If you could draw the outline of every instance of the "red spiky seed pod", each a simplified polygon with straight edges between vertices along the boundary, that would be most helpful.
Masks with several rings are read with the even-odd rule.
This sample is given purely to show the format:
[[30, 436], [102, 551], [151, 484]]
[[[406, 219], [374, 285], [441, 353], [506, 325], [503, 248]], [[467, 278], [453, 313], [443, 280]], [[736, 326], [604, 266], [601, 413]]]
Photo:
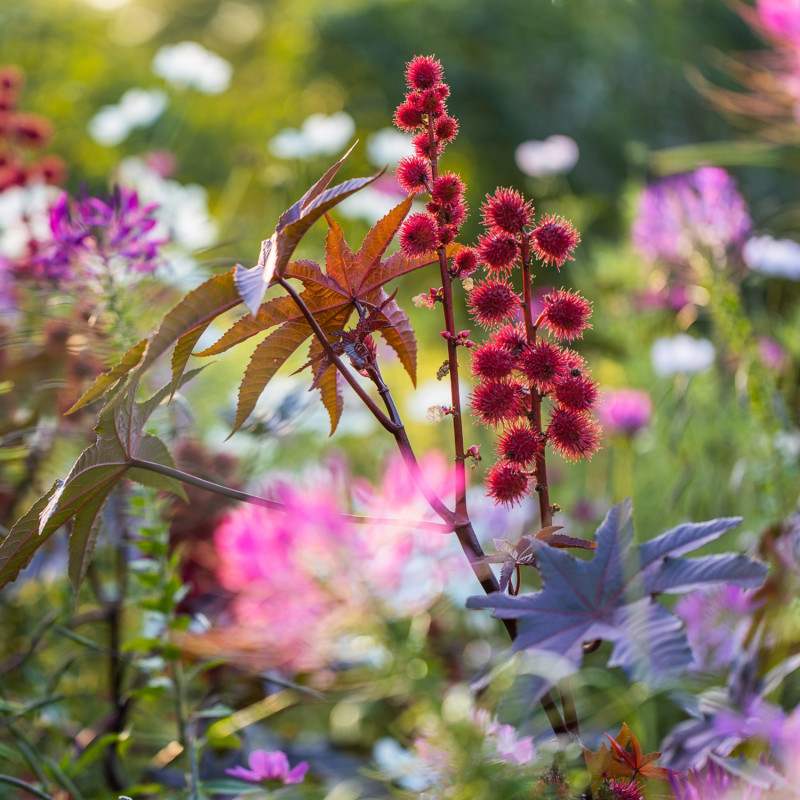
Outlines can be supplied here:
[[457, 174], [450, 172], [446, 172], [439, 175], [432, 184], [431, 195], [432, 199], [444, 207], [460, 203], [462, 200], [465, 189], [464, 183]]
[[580, 236], [571, 223], [562, 217], [546, 214], [539, 226], [532, 233], [532, 243], [534, 254], [545, 264], [554, 263], [559, 269], [568, 259], [573, 260], [572, 252], [580, 241]]
[[443, 77], [443, 68], [440, 62], [435, 58], [431, 56], [417, 56], [407, 64], [406, 71], [406, 80], [409, 87], [418, 90], [424, 90], [432, 88], [437, 84], [441, 82]]
[[553, 397], [561, 405], [572, 410], [582, 412], [591, 410], [596, 404], [599, 397], [598, 384], [589, 377], [579, 372], [575, 374], [567, 372], [566, 376], [558, 381], [553, 390]]
[[497, 443], [497, 451], [504, 460], [517, 465], [525, 467], [532, 465], [537, 456], [541, 454], [543, 448], [543, 444], [539, 436], [525, 423], [512, 425], [503, 431]]
[[401, 160], [397, 166], [396, 177], [401, 187], [408, 193], [417, 193], [425, 190], [428, 188], [431, 178], [430, 166], [428, 161], [419, 157], [408, 157]]
[[518, 364], [519, 368], [530, 382], [534, 384], [539, 391], [543, 393], [550, 391], [556, 382], [566, 374], [566, 358], [561, 348], [545, 340], [539, 340], [526, 346], [520, 354]]
[[445, 224], [439, 226], [439, 230], [438, 232], [440, 244], [445, 245], [452, 243], [457, 237], [460, 229], [455, 225]]
[[474, 349], [472, 353], [471, 368], [474, 375], [482, 379], [496, 380], [508, 377], [515, 368], [516, 358], [512, 352], [491, 342], [485, 342]]
[[457, 120], [454, 118], [446, 115], [440, 117], [436, 120], [434, 130], [436, 139], [440, 142], [444, 143], [448, 143], [456, 137], [459, 128]]
[[444, 115], [446, 110], [444, 103], [435, 90], [427, 90], [420, 93], [420, 106], [424, 112], [428, 114], [432, 119], [436, 119]]
[[484, 225], [491, 230], [501, 231], [508, 234], [517, 235], [533, 222], [533, 209], [531, 203], [526, 201], [517, 191], [504, 188], [498, 188], [493, 196], [488, 195], [482, 207]]
[[432, 149], [430, 139], [427, 131], [421, 131], [412, 138], [412, 144], [417, 155], [430, 161], [439, 156], [442, 151], [442, 147], [440, 143], [435, 143]]
[[511, 506], [521, 501], [527, 494], [529, 479], [528, 475], [519, 469], [516, 465], [501, 461], [492, 466], [487, 472], [485, 480], [488, 495], [493, 498], [495, 506], [499, 503], [507, 506]]
[[484, 381], [475, 387], [471, 399], [471, 408], [482, 424], [495, 426], [502, 423], [515, 420], [524, 413], [523, 386], [517, 381], [511, 380]]
[[521, 300], [511, 285], [503, 280], [490, 278], [474, 286], [468, 297], [468, 305], [470, 313], [478, 324], [485, 328], [491, 328], [509, 321], [520, 308]]
[[478, 267], [478, 260], [476, 251], [470, 247], [465, 247], [457, 253], [454, 259], [453, 266], [453, 273], [459, 278], [463, 279], [468, 277], [476, 271]]
[[527, 339], [523, 325], [507, 325], [496, 332], [489, 340], [509, 350], [517, 356], [523, 351], [527, 344]]
[[426, 213], [419, 212], [411, 215], [404, 222], [400, 232], [399, 239], [401, 250], [408, 256], [412, 257], [422, 255], [436, 249], [439, 243], [439, 236], [438, 227], [435, 219]]
[[477, 248], [479, 257], [492, 273], [505, 272], [509, 271], [517, 259], [519, 252], [519, 245], [515, 238], [509, 235], [500, 233], [492, 233], [480, 237]]
[[581, 337], [583, 331], [592, 327], [588, 321], [592, 312], [592, 303], [580, 295], [562, 288], [546, 295], [544, 299], [544, 309], [541, 316], [541, 321], [552, 333], [557, 338], [568, 341]]
[[565, 358], [565, 365], [566, 371], [573, 374], [577, 374], [583, 372], [586, 368], [586, 360], [574, 350], [567, 348], [563, 348], [562, 351]]
[[626, 780], [609, 779], [599, 790], [598, 795], [611, 800], [645, 800], [645, 796], [642, 788], [634, 779]]
[[408, 132], [413, 132], [425, 125], [425, 113], [413, 99], [408, 99], [396, 109], [394, 116], [394, 124], [401, 130]]
[[554, 405], [550, 412], [550, 420], [546, 433], [547, 438], [554, 450], [567, 460], [574, 461], [584, 458], [590, 458], [600, 447], [601, 429], [597, 422], [585, 413], [574, 411], [559, 405]]

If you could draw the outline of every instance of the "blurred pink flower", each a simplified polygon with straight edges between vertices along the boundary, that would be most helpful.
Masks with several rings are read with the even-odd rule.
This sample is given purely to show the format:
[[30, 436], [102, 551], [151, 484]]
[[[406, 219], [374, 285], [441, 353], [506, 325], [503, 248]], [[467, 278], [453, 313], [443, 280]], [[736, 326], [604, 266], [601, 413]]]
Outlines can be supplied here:
[[[221, 585], [235, 595], [229, 607], [238, 634], [250, 630], [257, 641], [264, 665], [298, 671], [317, 669], [334, 659], [341, 636], [374, 616], [404, 616], [426, 609], [441, 595], [451, 576], [466, 568], [458, 548], [452, 546], [452, 537], [435, 532], [414, 530], [413, 521], [434, 518], [422, 495], [411, 480], [400, 457], [388, 460], [379, 486], [361, 480], [351, 481], [356, 513], [361, 515], [410, 521], [408, 525], [351, 524], [341, 515], [350, 505], [327, 487], [345, 485], [352, 480], [329, 471], [313, 480], [313, 494], [283, 484], [271, 494], [286, 506], [285, 512], [244, 505], [229, 513], [215, 531], [215, 544], [219, 562], [217, 572]], [[425, 480], [432, 489], [446, 497], [452, 492], [452, 475], [442, 454], [433, 452], [420, 461]]]
[[604, 393], [597, 410], [597, 415], [601, 424], [606, 430], [627, 435], [632, 435], [649, 424], [652, 413], [652, 402], [647, 392], [636, 389], [625, 388], [614, 390], [609, 390]]
[[800, 44], [800, 4], [795, 0], [756, 0], [756, 12], [759, 20], [766, 30], [774, 36], [795, 45]]
[[280, 751], [269, 752], [262, 750], [255, 750], [250, 754], [248, 762], [250, 770], [240, 766], [230, 769], [226, 769], [227, 774], [240, 779], [256, 783], [271, 780], [281, 781], [284, 785], [297, 784], [302, 782], [309, 767], [308, 762], [301, 762], [290, 770], [288, 758], [284, 752]]
[[786, 369], [789, 363], [789, 355], [785, 349], [776, 341], [768, 337], [760, 337], [758, 344], [758, 350], [759, 356], [762, 362], [767, 368], [776, 372], [781, 372]]

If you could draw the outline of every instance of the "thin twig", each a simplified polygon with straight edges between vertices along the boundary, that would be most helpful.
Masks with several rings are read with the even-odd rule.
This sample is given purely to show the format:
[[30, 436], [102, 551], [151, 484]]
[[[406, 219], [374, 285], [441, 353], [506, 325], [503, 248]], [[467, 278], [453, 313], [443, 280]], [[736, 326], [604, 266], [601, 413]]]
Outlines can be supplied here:
[[[277, 501], [251, 494], [203, 479], [180, 470], [156, 463], [132, 457], [128, 462], [131, 468], [140, 468], [155, 472], [207, 491], [236, 500], [262, 507], [285, 512], [291, 511], [286, 504]], [[356, 524], [362, 524], [407, 527], [441, 533], [451, 533], [455, 527], [450, 523], [439, 523], [430, 521], [372, 517], [340, 513], [334, 515], [345, 521]]]

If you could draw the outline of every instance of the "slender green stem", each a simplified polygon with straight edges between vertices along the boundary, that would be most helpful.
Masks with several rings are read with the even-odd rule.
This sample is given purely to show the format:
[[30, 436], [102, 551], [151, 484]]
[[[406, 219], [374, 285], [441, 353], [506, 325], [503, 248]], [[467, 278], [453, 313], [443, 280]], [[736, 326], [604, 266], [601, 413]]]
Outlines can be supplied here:
[[186, 711], [186, 686], [182, 663], [177, 659], [173, 663], [173, 682], [175, 689], [175, 699], [179, 741], [183, 747], [185, 756], [188, 760], [190, 780], [190, 800], [200, 800], [199, 789], [200, 784], [199, 767], [194, 739], [191, 733]]
[[19, 779], [4, 774], [0, 774], [0, 783], [4, 783], [18, 788], [42, 800], [55, 800], [52, 796], [37, 788], [30, 785]]

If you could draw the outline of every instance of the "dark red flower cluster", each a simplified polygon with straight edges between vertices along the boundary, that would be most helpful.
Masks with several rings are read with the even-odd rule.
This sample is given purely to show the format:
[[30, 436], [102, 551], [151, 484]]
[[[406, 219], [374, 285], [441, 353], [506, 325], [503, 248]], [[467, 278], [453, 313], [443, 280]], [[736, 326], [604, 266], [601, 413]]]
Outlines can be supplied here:
[[24, 83], [23, 72], [14, 66], [0, 66], [0, 192], [16, 186], [23, 186], [38, 182], [59, 185], [65, 178], [66, 166], [60, 158], [54, 155], [40, 155], [40, 151], [48, 145], [52, 137], [52, 127], [48, 120], [36, 114], [19, 111], [19, 101]]
[[[515, 190], [500, 188], [482, 206], [482, 219], [487, 229], [476, 247], [477, 256], [490, 275], [471, 289], [468, 303], [473, 319], [483, 327], [494, 331], [487, 341], [473, 349], [472, 370], [477, 382], [471, 398], [471, 408], [481, 423], [501, 428], [497, 443], [498, 461], [485, 476], [488, 493], [496, 502], [511, 505], [531, 493], [538, 483], [537, 469], [544, 464], [546, 445], [570, 461], [589, 457], [599, 448], [600, 429], [592, 414], [599, 397], [597, 384], [591, 377], [581, 356], [564, 346], [590, 329], [591, 303], [577, 293], [560, 288], [545, 295], [543, 309], [534, 323], [530, 290], [520, 296], [504, 276], [530, 256], [560, 266], [572, 253], [580, 237], [570, 223], [559, 217], [545, 216], [536, 228], [531, 204]], [[541, 408], [546, 399], [549, 406], [549, 421]], [[522, 275], [529, 276], [531, 271], [525, 268]], [[552, 338], [541, 336], [546, 329]]]
[[[400, 130], [414, 134], [413, 139], [415, 155], [402, 160], [397, 169], [397, 179], [404, 190], [410, 193], [426, 192], [431, 196], [425, 211], [413, 214], [404, 222], [400, 232], [400, 247], [410, 257], [422, 255], [454, 241], [467, 215], [468, 209], [464, 197], [464, 184], [456, 173], [438, 173], [438, 159], [447, 144], [454, 139], [458, 131], [457, 121], [448, 115], [445, 101], [449, 94], [449, 87], [442, 81], [443, 71], [440, 62], [431, 56], [418, 56], [407, 65], [406, 78], [409, 89], [402, 104], [395, 111], [394, 122]], [[459, 276], [466, 277], [466, 271]]]

